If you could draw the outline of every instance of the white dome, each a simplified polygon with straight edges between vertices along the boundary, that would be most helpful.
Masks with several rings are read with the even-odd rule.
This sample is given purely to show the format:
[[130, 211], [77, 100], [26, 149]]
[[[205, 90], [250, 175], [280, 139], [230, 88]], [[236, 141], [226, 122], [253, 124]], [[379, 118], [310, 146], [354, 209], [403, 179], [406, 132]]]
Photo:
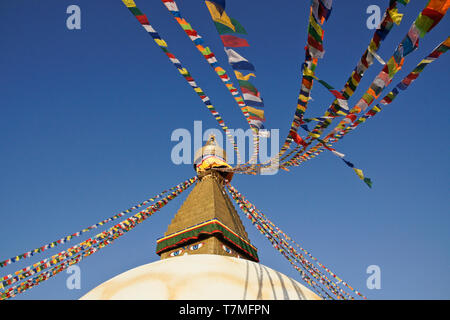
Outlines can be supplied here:
[[80, 299], [85, 300], [124, 300], [128, 299], [139, 300], [254, 300], [258, 299], [271, 300], [289, 300], [320, 299], [317, 295], [296, 281], [266, 266], [248, 260], [218, 255], [196, 254], [170, 258], [147, 264], [127, 271], [107, 281], [93, 289]]

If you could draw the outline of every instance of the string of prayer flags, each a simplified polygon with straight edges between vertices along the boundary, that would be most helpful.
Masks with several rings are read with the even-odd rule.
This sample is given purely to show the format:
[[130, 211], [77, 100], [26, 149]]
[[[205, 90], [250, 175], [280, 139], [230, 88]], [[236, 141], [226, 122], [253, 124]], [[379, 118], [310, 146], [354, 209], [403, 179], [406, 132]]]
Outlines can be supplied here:
[[[264, 235], [271, 243], [273, 247], [279, 251], [293, 266], [296, 270], [300, 272], [302, 279], [320, 296], [325, 299], [355, 299], [350, 293], [344, 290], [349, 289], [354, 293], [365, 300], [367, 298], [345, 282], [329, 269], [322, 264], [307, 251], [300, 246], [280, 229], [252, 204], [240, 193], [227, 182], [226, 187], [233, 199], [260, 233]], [[291, 244], [297, 245], [306, 256], [296, 250]], [[311, 261], [307, 260], [309, 256]], [[323, 268], [325, 272], [321, 271]], [[320, 267], [316, 267], [315, 264]]]
[[422, 71], [430, 64], [438, 59], [441, 55], [449, 50], [450, 46], [450, 37], [442, 42], [413, 69], [411, 73], [410, 73], [391, 90], [386, 96], [382, 98], [380, 102], [358, 119], [352, 117], [352, 124], [343, 130], [332, 136], [333, 137], [340, 138], [344, 135], [353, 130], [368, 119], [374, 116], [382, 110], [382, 105], [390, 105], [400, 92], [406, 90], [410, 86], [413, 81], [417, 79]]
[[[332, 131], [333, 134], [345, 127], [346, 123], [350, 123], [357, 113], [367, 109], [374, 100], [378, 98], [384, 88], [391, 82], [393, 77], [401, 68], [404, 61], [404, 57], [413, 51], [418, 47], [418, 40], [421, 35], [416, 26], [417, 20], [422, 18], [424, 12], [428, 12], [433, 7], [437, 9], [440, 13], [433, 19], [433, 23], [437, 24], [448, 9], [450, 0], [430, 0], [411, 27], [407, 34], [395, 51], [393, 56], [389, 60], [363, 96], [356, 105], [352, 108], [348, 114]], [[326, 121], [317, 125], [310, 134], [311, 139], [322, 133], [325, 128], [332, 122]], [[297, 153], [286, 166], [296, 163], [301, 154]], [[388, 12], [382, 20], [391, 21], [390, 27], [392, 28], [393, 22]], [[392, 10], [397, 3], [391, 0], [390, 6], [387, 10]], [[329, 109], [325, 114], [326, 116], [335, 114]], [[371, 51], [375, 51], [373, 45], [376, 42], [371, 42]], [[366, 117], [361, 117], [361, 121], [365, 121]], [[378, 36], [384, 33], [379, 33]], [[381, 26], [384, 25], [382, 21]], [[432, 29], [429, 27], [428, 31]], [[376, 31], [375, 36], [378, 35]]]
[[[384, 88], [389, 85], [397, 72], [400, 71], [403, 65], [405, 57], [418, 48], [419, 37], [423, 37], [426, 33], [421, 34], [416, 25], [417, 21], [423, 18], [424, 14], [429, 14], [429, 12], [438, 10], [440, 14], [435, 14], [434, 19], [428, 20], [433, 23], [433, 27], [440, 21], [450, 6], [450, 0], [430, 0], [427, 5], [422, 11], [411, 26], [408, 32], [382, 70], [376, 77], [366, 92], [356, 105], [351, 109], [349, 114], [337, 125], [333, 132], [336, 132], [345, 128], [346, 124], [353, 122], [356, 114], [366, 110], [380, 95]], [[363, 121], [365, 121], [366, 117], [362, 117]], [[431, 30], [431, 27], [426, 30]]]
[[103, 239], [107, 236], [119, 230], [119, 227], [128, 225], [138, 217], [149, 214], [149, 212], [155, 208], [159, 208], [167, 203], [195, 182], [197, 178], [195, 176], [194, 178], [187, 180], [186, 183], [164, 198], [153, 205], [143, 210], [122, 222], [110, 228], [109, 231], [105, 231], [74, 246], [51, 257], [38, 262], [33, 265], [19, 270], [14, 273], [15, 276], [10, 274], [1, 278], [0, 286], [6, 286], [28, 277], [31, 275], [41, 271], [54, 265], [79, 252]]
[[[215, 71], [222, 81], [237, 103], [250, 126], [249, 115], [244, 100], [224, 68], [222, 68], [217, 60], [215, 55], [207, 45], [206, 47], [204, 40], [185, 18], [182, 15], [175, 1], [173, 0], [162, 0], [167, 9], [171, 12], [175, 19], [192, 41], [198, 50], [202, 54], [205, 59]], [[246, 32], [238, 22], [231, 19], [232, 24], [235, 25], [236, 32]], [[216, 22], [216, 24], [232, 30], [232, 29], [220, 23]]]
[[0, 294], [0, 300], [4, 300], [12, 298], [19, 294], [36, 286], [46, 280], [56, 275], [70, 266], [79, 263], [83, 258], [92, 254], [102, 247], [108, 244], [106, 241], [98, 245], [96, 245], [82, 253], [79, 254], [70, 259], [66, 260], [60, 264], [53, 267], [49, 270], [41, 273], [36, 276], [10, 288], [6, 291]]
[[[354, 113], [351, 118], [352, 124], [343, 130], [336, 132], [338, 133], [332, 132], [324, 139], [329, 143], [334, 143], [341, 139], [351, 131], [356, 129], [362, 123], [374, 116], [382, 110], [381, 105], [389, 105], [397, 96], [400, 92], [406, 90], [413, 81], [417, 79], [422, 71], [431, 63], [435, 61], [444, 53], [450, 49], [450, 37], [449, 37], [441, 43], [415, 67], [411, 73], [406, 76], [403, 80], [396, 85], [394, 89], [385, 96], [380, 102], [358, 119]], [[319, 154], [324, 150], [324, 145], [318, 144], [313, 147], [309, 151], [293, 160], [289, 164], [289, 166], [293, 165], [297, 166], [301, 163]], [[343, 159], [346, 165], [355, 170], [355, 173], [360, 177], [365, 175], [361, 172], [357, 171], [352, 163]], [[365, 181], [368, 185], [372, 183], [368, 177]]]
[[4, 267], [12, 263], [14, 263], [23, 259], [31, 257], [38, 253], [40, 253], [57, 246], [68, 242], [72, 240], [73, 238], [78, 237], [85, 233], [97, 228], [111, 221], [113, 221], [143, 206], [160, 198], [166, 193], [170, 191], [180, 189], [184, 185], [185, 185], [190, 181], [185, 181], [174, 187], [163, 191], [159, 194], [140, 203], [113, 216], [103, 220], [95, 224], [70, 235], [64, 237], [52, 242], [21, 254], [10, 258], [0, 262], [0, 267]]
[[[318, 261], [318, 259], [312, 256], [311, 253], [306, 250], [301, 246], [293, 239], [285, 233], [270, 221], [264, 214], [251, 204], [256, 211], [265, 218], [274, 229], [273, 233], [274, 232], [282, 235], [288, 241], [292, 243], [310, 258], [315, 263], [320, 267], [324, 269], [336, 282], [336, 284], [341, 284], [348, 288], [363, 299], [367, 299], [366, 297], [352, 287], [342, 279], [335, 274], [335, 273], [325, 266]], [[248, 203], [250, 202], [243, 199]]]
[[[224, 1], [205, 1], [207, 7], [223, 44], [226, 53], [228, 58], [228, 62], [233, 69], [244, 97], [244, 101], [248, 111], [250, 105], [253, 109], [258, 108], [263, 114], [264, 103], [259, 92], [249, 79], [255, 76], [255, 66], [235, 50], [238, 48], [249, 47], [248, 41], [241, 36], [248, 35], [243, 26], [235, 19], [227, 15], [225, 8], [226, 2]], [[249, 117], [249, 123], [257, 135], [259, 130], [264, 128], [263, 122], [265, 121], [265, 117], [263, 116], [256, 119]], [[250, 73], [246, 72], [244, 75], [243, 71], [251, 71]]]
[[424, 37], [424, 35], [432, 30], [440, 21], [443, 18], [450, 6], [450, 0], [429, 0], [429, 1], [425, 9], [421, 12], [419, 16], [414, 23], [414, 26], [418, 29], [420, 33], [420, 37]]
[[312, 78], [316, 80], [332, 94], [336, 99], [337, 104], [340, 108], [341, 110], [339, 111], [344, 112], [349, 110], [348, 103], [346, 97], [332, 86], [323, 80], [322, 80], [315, 76], [314, 72], [310, 70], [305, 68], [303, 74], [305, 78]]
[[[382, 42], [387, 36], [392, 28], [393, 22], [389, 14], [389, 10], [395, 9], [398, 1], [391, 0], [389, 6], [384, 13], [383, 18], [378, 28], [376, 29], [368, 47], [361, 58], [344, 86], [342, 94], [347, 101], [350, 98], [356, 90], [366, 70], [373, 64], [373, 60]], [[322, 134], [323, 130], [329, 126], [334, 118], [340, 115], [345, 115], [340, 107], [338, 100], [336, 99], [329, 107], [325, 113], [325, 116], [331, 116], [333, 117], [320, 122], [316, 126], [311, 132], [307, 139], [309, 142]], [[304, 150], [296, 153], [293, 159], [293, 163], [300, 157], [303, 151]]]
[[[187, 69], [183, 67], [180, 61], [176, 58], [174, 54], [169, 51], [167, 42], [163, 40], [159, 34], [150, 24], [147, 16], [140, 11], [133, 0], [121, 0], [142, 26], [153, 39], [160, 48], [168, 57], [174, 66], [185, 79], [195, 92], [197, 93], [204, 104], [224, 132], [231, 143], [237, 155], [238, 161], [240, 163], [240, 154], [233, 136], [230, 132], [229, 128], [212, 104], [210, 99], [199, 86], [198, 87], [194, 79]], [[173, 4], [169, 7], [173, 8]]]
[[[249, 47], [248, 41], [241, 36], [248, 34], [240, 22], [233, 18], [228, 16], [225, 10], [226, 0], [219, 1], [205, 1], [207, 7], [219, 35], [224, 46], [224, 49], [228, 57], [228, 62], [233, 69], [244, 97], [242, 101], [245, 105], [245, 111], [249, 110], [249, 106], [262, 109], [265, 106], [259, 92], [250, 82], [250, 74], [243, 75], [241, 71], [255, 71], [254, 65], [231, 48], [238, 48]], [[253, 133], [253, 153], [251, 159], [246, 163], [255, 163], [259, 153], [259, 131], [264, 132], [264, 127], [265, 117], [263, 116], [256, 119], [245, 112], [249, 124]], [[255, 103], [254, 99], [247, 100], [246, 97], [249, 93], [244, 91], [250, 86], [251, 94], [259, 97]], [[249, 85], [242, 87], [242, 81]], [[251, 73], [251, 76], [256, 77], [255, 73]]]
[[[301, 147], [306, 148], [309, 144], [303, 144], [303, 139], [300, 140], [297, 132], [299, 128], [303, 123], [302, 119], [311, 98], [310, 94], [313, 86], [313, 78], [311, 78], [316, 68], [319, 57], [322, 57], [324, 52], [322, 43], [324, 34], [323, 30], [321, 26], [328, 17], [332, 9], [332, 0], [313, 0], [311, 3], [308, 30], [308, 36], [307, 45], [305, 48], [305, 59], [302, 68], [303, 73], [300, 92], [297, 101], [297, 105], [289, 133], [284, 142], [278, 154], [266, 163], [252, 166], [245, 169], [240, 169], [242, 173], [247, 173], [252, 174], [256, 171], [260, 170], [256, 168], [271, 166], [278, 167], [280, 162], [287, 158]], [[290, 147], [292, 142], [296, 140], [301, 143], [284, 157], [282, 157]]]
[[[341, 91], [345, 99], [349, 100], [358, 87], [367, 70], [373, 63], [373, 58], [376, 57], [381, 44], [386, 38], [392, 29], [394, 24], [394, 23], [389, 12], [392, 10], [397, 9], [397, 1], [391, 0], [388, 7], [385, 11], [379, 26], [375, 31], [367, 48], [361, 57]], [[328, 108], [324, 115], [325, 116], [331, 116], [333, 117], [318, 123], [308, 138], [312, 140], [314, 136], [321, 135], [324, 130], [331, 124], [334, 118], [346, 114], [341, 114], [341, 109], [337, 97]], [[402, 2], [400, 2], [405, 5], [408, 3]]]
[[430, 0], [427, 5], [418, 16], [399, 46], [398, 45], [393, 55], [388, 61], [381, 72], [375, 79], [359, 103], [357, 104], [358, 110], [365, 111], [370, 104], [376, 99], [378, 98], [381, 92], [392, 80], [394, 76], [402, 67], [404, 62], [404, 58], [418, 47], [419, 37], [424, 37], [432, 28], [438, 24], [447, 11], [450, 5], [450, 0]]
[[[307, 109], [308, 104], [311, 99], [310, 96], [313, 84], [313, 78], [319, 57], [323, 57], [323, 42], [324, 32], [321, 26], [328, 17], [332, 9], [332, 1], [330, 0], [323, 1], [319, 0], [313, 0], [311, 3], [309, 19], [307, 45], [305, 48], [305, 57], [304, 62], [302, 65], [302, 76], [300, 92], [297, 101], [297, 105], [289, 133], [283, 144], [282, 148], [274, 160], [269, 162], [279, 166], [279, 159], [290, 147], [294, 137], [299, 141], [300, 141], [293, 132], [297, 133], [298, 129], [303, 123], [302, 119]], [[297, 147], [281, 159], [281, 162], [299, 149]], [[301, 143], [298, 146], [303, 146], [303, 150], [308, 146]]]
[[353, 169], [359, 178], [365, 182], [371, 189], [372, 185], [372, 182], [370, 178], [365, 177], [362, 170], [357, 168], [355, 168], [354, 164], [344, 159], [342, 159], [345, 164], [349, 167]]
[[353, 169], [360, 179], [364, 181], [371, 189], [372, 187], [372, 182], [370, 178], [364, 176], [363, 171], [354, 167], [353, 163], [350, 162], [344, 159], [345, 155], [339, 152], [333, 148], [329, 145], [323, 140], [319, 138], [316, 139], [321, 143], [324, 148], [330, 151], [335, 155], [341, 159], [345, 164]]
[[323, 300], [328, 298], [333, 299], [321, 286], [312, 279], [308, 273], [313, 273], [300, 264], [300, 267], [297, 265], [295, 260], [290, 256], [289, 251], [285, 249], [281, 243], [273, 235], [273, 234], [267, 231], [267, 225], [264, 220], [260, 219], [254, 214], [254, 211], [250, 210], [246, 203], [244, 203], [231, 186], [227, 186], [230, 193], [232, 197], [245, 214], [247, 218], [251, 220], [252, 223], [260, 233], [266, 237], [271, 243], [273, 247], [279, 251], [293, 266], [300, 273], [302, 278]]
[[[0, 288], [8, 286], [56, 265], [52, 270], [54, 271], [57, 266], [58, 263], [63, 262], [67, 259], [81, 252], [103, 243], [109, 244], [114, 240], [129, 231], [165, 206], [167, 203], [175, 198], [194, 183], [198, 179], [195, 177], [186, 181], [187, 183], [183, 185], [159, 201], [145, 209], [97, 235], [53, 256], [26, 268], [19, 270], [13, 275], [11, 274], [1, 278]], [[0, 300], [9, 298], [30, 288], [27, 284], [31, 282], [27, 280], [15, 286], [9, 288], [4, 291], [0, 291]], [[38, 280], [37, 284], [50, 278], [37, 276], [32, 281]]]

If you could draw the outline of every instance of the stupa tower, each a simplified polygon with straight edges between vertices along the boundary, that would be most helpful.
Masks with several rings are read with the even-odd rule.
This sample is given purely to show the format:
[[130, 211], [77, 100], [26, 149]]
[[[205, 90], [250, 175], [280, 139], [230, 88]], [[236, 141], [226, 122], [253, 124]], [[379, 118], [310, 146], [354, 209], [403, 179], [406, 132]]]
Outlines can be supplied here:
[[231, 201], [225, 191], [223, 186], [226, 179], [231, 181], [232, 175], [213, 170], [216, 168], [231, 167], [225, 162], [226, 152], [218, 146], [213, 135], [211, 136], [205, 146], [196, 152], [194, 161], [199, 180], [198, 182], [174, 217], [163, 238], [157, 240], [157, 253], [164, 259], [189, 254], [213, 254], [247, 259], [258, 262], [257, 249], [249, 242], [247, 233]]
[[202, 148], [196, 152], [194, 164], [199, 180], [171, 221], [163, 237], [157, 240], [156, 253], [162, 257], [159, 261], [143, 265], [125, 272], [101, 284], [86, 294], [80, 299], [124, 299], [225, 300], [288, 299], [299, 300], [320, 299], [317, 295], [296, 281], [279, 272], [258, 263], [257, 249], [250, 243], [247, 233], [232, 203], [224, 189], [224, 182], [232, 180], [232, 173], [215, 169], [220, 168], [231, 168], [226, 162], [226, 154], [217, 144], [213, 135]]

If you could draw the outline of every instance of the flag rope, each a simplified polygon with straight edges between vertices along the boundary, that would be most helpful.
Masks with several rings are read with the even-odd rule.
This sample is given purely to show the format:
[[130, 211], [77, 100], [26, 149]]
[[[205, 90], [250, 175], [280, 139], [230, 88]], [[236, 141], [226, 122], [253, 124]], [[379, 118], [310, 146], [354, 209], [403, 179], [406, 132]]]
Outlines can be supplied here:
[[[356, 90], [360, 83], [366, 71], [373, 63], [373, 54], [378, 51], [382, 43], [390, 32], [394, 24], [389, 12], [397, 7], [397, 1], [405, 5], [410, 1], [399, 1], [391, 0], [378, 27], [375, 31], [369, 44], [355, 67], [341, 92], [345, 99], [348, 100]], [[296, 139], [299, 143], [287, 154], [282, 157], [278, 162], [274, 162], [274, 165], [286, 170], [288, 166], [284, 165], [292, 155], [303, 154], [311, 144], [315, 137], [321, 137], [314, 134], [314, 136], [309, 136], [305, 139]], [[340, 109], [337, 97], [330, 106], [324, 116], [322, 121], [315, 128], [321, 127], [325, 122], [329, 125], [334, 118], [345, 114], [344, 110]], [[297, 131], [291, 130], [288, 138], [291, 141], [285, 141], [278, 157], [284, 154], [289, 148], [295, 137], [292, 133]], [[241, 169], [238, 173], [255, 174], [256, 170], [255, 166]], [[304, 124], [303, 117], [304, 111], [300, 110], [297, 118], [297, 128]], [[311, 76], [311, 72], [307, 71], [305, 76]], [[314, 70], [312, 67], [308, 69]], [[302, 102], [307, 104], [307, 101]]]
[[[429, 55], [419, 62], [419, 64], [390, 91], [386, 96], [381, 99], [381, 101], [359, 118], [355, 116], [349, 119], [353, 120], [349, 126], [344, 129], [336, 131], [338, 132], [333, 131], [326, 137], [323, 139], [328, 143], [333, 144], [340, 140], [347, 134], [355, 129], [366, 121], [382, 111], [381, 105], [386, 106], [393, 102], [393, 101], [401, 91], [405, 91], [410, 85], [413, 82], [419, 77], [421, 72], [429, 65], [433, 62], [437, 60], [440, 56], [448, 51], [450, 47], [450, 36], [445, 41], [441, 42]], [[323, 145], [319, 144], [310, 149], [309, 153], [298, 158], [296, 161], [292, 163], [292, 166], [297, 166], [308, 159], [317, 155], [324, 151]]]
[[[197, 176], [186, 181], [187, 183], [182, 184], [170, 194], [143, 210], [115, 225], [91, 238], [88, 239], [68, 249], [43, 260], [31, 266], [19, 270], [13, 274], [10, 274], [1, 278], [0, 289], [11, 285], [32, 275], [42, 271], [63, 261], [75, 254], [80, 252], [106, 238], [118, 232], [122, 232], [128, 228], [133, 229], [135, 225], [140, 223], [157, 211], [166, 205], [166, 204], [192, 185], [197, 180]], [[11, 291], [9, 289], [3, 293]]]
[[[232, 197], [238, 205], [261, 233], [263, 233], [269, 240], [272, 239], [271, 243], [281, 253], [294, 265], [289, 255], [303, 268], [315, 278], [323, 286], [333, 295], [338, 299], [354, 299], [349, 293], [345, 292], [339, 285], [340, 283], [360, 297], [366, 299], [363, 295], [349, 285], [329, 269], [322, 264], [307, 251], [302, 248], [291, 238], [277, 227], [260, 211], [252, 204], [235, 188], [228, 183], [226, 186]], [[295, 250], [288, 242], [295, 244], [299, 248], [319, 266], [325, 270], [336, 282], [331, 280], [312, 263], [307, 260], [305, 256]], [[304, 274], [301, 271], [302, 278], [317, 292], [319, 286]]]
[[73, 238], [78, 237], [85, 233], [97, 228], [107, 223], [115, 220], [145, 205], [150, 202], [152, 202], [161, 197], [166, 193], [175, 189], [179, 189], [181, 185], [185, 184], [190, 180], [187, 180], [172, 188], [163, 191], [159, 194], [121, 212], [113, 216], [103, 220], [95, 224], [90, 226], [70, 235], [64, 237], [52, 242], [21, 254], [2, 261], [0, 263], [0, 267], [4, 267], [10, 264], [33, 256], [38, 253], [40, 253], [64, 243], [70, 242]]
[[[383, 90], [390, 84], [393, 78], [402, 68], [406, 56], [413, 52], [418, 48], [419, 42], [419, 38], [423, 38], [427, 33], [439, 23], [446, 13], [450, 5], [450, 0], [440, 0], [435, 3], [429, 1], [423, 10], [419, 14], [411, 26], [401, 42], [397, 47], [392, 56], [384, 66], [382, 70], [375, 78], [369, 88], [363, 96], [353, 108], [349, 112], [346, 116], [332, 131], [345, 128], [346, 123], [352, 118], [372, 104], [380, 95]], [[320, 137], [324, 128], [332, 123], [328, 119], [326, 126], [319, 123], [320, 128], [315, 129], [310, 133], [309, 137], [316, 139]], [[283, 164], [284, 168], [290, 166], [292, 162], [302, 155], [304, 150], [296, 154], [289, 160]], [[432, 24], [428, 23], [432, 20]], [[329, 113], [324, 114], [329, 116]], [[392, 10], [390, 11], [392, 16]]]
[[232, 144], [238, 159], [238, 163], [240, 163], [240, 154], [234, 139], [229, 130], [229, 127], [227, 126], [219, 113], [212, 104], [210, 99], [203, 90], [199, 87], [190, 73], [173, 54], [169, 51], [167, 43], [150, 24], [147, 16], [138, 8], [133, 0], [121, 0], [124, 4], [147, 32], [153, 39], [158, 46], [167, 56], [174, 66], [185, 79], [192, 89], [197, 93], [204, 104], [216, 120], [220, 127], [225, 133], [231, 144]]

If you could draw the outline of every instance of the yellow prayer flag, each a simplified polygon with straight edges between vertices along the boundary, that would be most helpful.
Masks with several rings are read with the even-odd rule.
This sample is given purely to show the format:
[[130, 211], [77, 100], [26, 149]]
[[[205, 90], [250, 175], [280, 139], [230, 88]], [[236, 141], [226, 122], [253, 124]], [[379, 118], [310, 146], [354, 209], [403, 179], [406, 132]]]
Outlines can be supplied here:
[[177, 70], [183, 75], [187, 75], [188, 73], [187, 69], [183, 68]]
[[123, 3], [128, 7], [136, 7], [136, 5], [134, 1], [132, 0], [122, 0]]
[[222, 24], [230, 28], [234, 31], [236, 31], [235, 28], [227, 14], [223, 10], [222, 14], [218, 11], [215, 5], [209, 1], [205, 1], [206, 4], [213, 20]]
[[361, 180], [365, 180], [364, 179], [363, 171], [359, 169], [355, 168], [354, 169], [354, 170], [358, 176]]
[[395, 8], [388, 11], [394, 23], [397, 23], [395, 24], [399, 25], [403, 17], [403, 14], [398, 13], [398, 9], [396, 8]]
[[299, 98], [302, 102], [306, 102], [310, 100], [309, 97], [303, 96], [305, 95], [300, 94], [299, 97]]
[[303, 75], [308, 76], [314, 77], [315, 79], [314, 73], [315, 72], [310, 69], [306, 67], [303, 70]]
[[256, 116], [261, 119], [265, 119], [264, 116], [264, 110], [258, 109], [248, 106], [247, 107], [247, 112], [252, 114]]
[[310, 15], [310, 24], [315, 30], [317, 34], [321, 37], [323, 37], [323, 31], [320, 25], [318, 24], [317, 23], [314, 18], [313, 15]]
[[246, 75], [243, 75], [242, 73], [238, 71], [234, 71], [237, 79], [240, 80], [248, 81], [251, 76], [256, 77], [254, 73], [250, 73]]
[[160, 39], [154, 39], [154, 40], [158, 45], [163, 47], [167, 47], [167, 44], [164, 40]]
[[345, 87], [344, 92], [350, 96], [353, 95], [354, 91], [349, 87]]

